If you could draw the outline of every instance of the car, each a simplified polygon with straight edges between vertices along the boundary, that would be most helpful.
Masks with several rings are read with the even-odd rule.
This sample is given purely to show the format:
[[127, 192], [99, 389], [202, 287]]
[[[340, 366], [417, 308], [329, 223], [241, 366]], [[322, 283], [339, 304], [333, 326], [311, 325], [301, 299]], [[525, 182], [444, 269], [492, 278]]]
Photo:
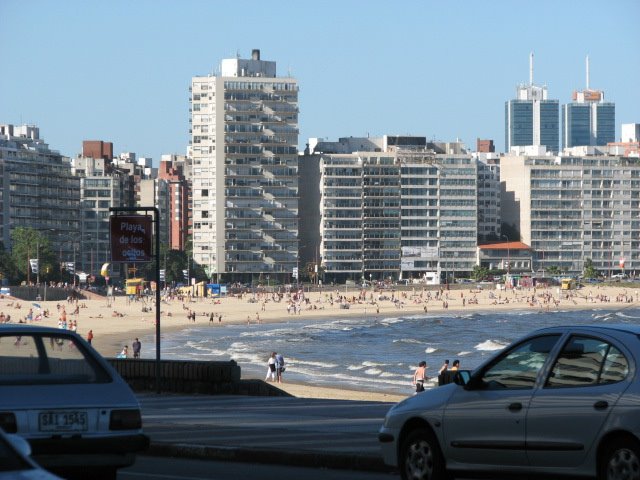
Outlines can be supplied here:
[[610, 279], [618, 281], [627, 279], [629, 277], [625, 274], [620, 273], [616, 274], [611, 275]]
[[61, 478], [46, 471], [29, 458], [31, 451], [28, 442], [21, 437], [16, 435], [6, 435], [0, 427], [0, 480], [61, 480]]
[[0, 330], [0, 425], [6, 432], [20, 435], [30, 443], [34, 460], [47, 469], [63, 477], [74, 477], [98, 479], [115, 479], [119, 468], [133, 464], [136, 452], [146, 450], [150, 439], [143, 433], [140, 406], [129, 386], [100, 354], [78, 335], [67, 330], [18, 324], [2, 324]]
[[454, 475], [469, 476], [546, 476], [554, 479], [564, 476], [604, 479], [640, 480], [640, 325], [612, 324], [605, 326], [563, 326], [538, 330], [513, 343], [472, 371], [461, 371], [455, 374], [454, 382], [414, 395], [393, 406], [387, 414], [378, 436], [385, 463], [399, 469], [403, 480], [440, 480]]

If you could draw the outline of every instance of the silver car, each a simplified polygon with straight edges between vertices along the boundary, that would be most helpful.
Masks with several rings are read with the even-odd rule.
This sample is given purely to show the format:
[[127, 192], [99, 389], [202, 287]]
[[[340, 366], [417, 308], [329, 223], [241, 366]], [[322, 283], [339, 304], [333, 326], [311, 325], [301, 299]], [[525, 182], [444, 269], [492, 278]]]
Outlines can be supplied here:
[[140, 407], [130, 388], [111, 366], [79, 335], [65, 330], [24, 325], [0, 325], [0, 426], [8, 433], [18, 434], [30, 443], [34, 460], [44, 467], [63, 476], [98, 479], [115, 479], [119, 467], [131, 465], [135, 458], [135, 453], [148, 447], [149, 439], [143, 434]]
[[495, 474], [508, 475], [537, 474], [554, 478], [564, 475], [611, 480], [617, 479], [640, 480], [640, 388], [638, 366], [640, 359], [640, 326], [626, 325], [553, 327], [536, 331], [509, 346], [472, 372], [462, 371], [455, 376], [455, 382], [410, 397], [391, 408], [379, 433], [384, 462], [398, 468], [403, 479], [438, 480], [453, 475]]

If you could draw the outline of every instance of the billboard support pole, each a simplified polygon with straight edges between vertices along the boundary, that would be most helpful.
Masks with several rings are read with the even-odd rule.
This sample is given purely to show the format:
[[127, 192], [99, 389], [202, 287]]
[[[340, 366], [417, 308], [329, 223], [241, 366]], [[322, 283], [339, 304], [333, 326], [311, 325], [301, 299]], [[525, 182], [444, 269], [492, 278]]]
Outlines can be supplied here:
[[149, 212], [153, 213], [155, 253], [155, 280], [156, 284], [155, 307], [156, 365], [156, 393], [161, 394], [161, 349], [160, 340], [161, 336], [160, 307], [160, 254], [159, 224], [160, 220], [159, 215], [159, 209], [156, 207], [110, 207], [109, 212], [115, 212], [116, 216], [120, 213]]

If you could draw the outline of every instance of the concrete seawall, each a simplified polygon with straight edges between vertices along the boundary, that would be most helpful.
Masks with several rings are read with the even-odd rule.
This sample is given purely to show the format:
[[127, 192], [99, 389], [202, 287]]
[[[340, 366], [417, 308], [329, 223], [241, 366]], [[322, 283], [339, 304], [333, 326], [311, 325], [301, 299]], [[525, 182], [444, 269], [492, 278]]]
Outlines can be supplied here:
[[[241, 380], [241, 368], [234, 360], [224, 361], [196, 361], [160, 360], [160, 389], [164, 392], [194, 394], [222, 394], [276, 396], [288, 396], [287, 393], [261, 380]], [[149, 359], [127, 359], [107, 358], [109, 362], [136, 392], [151, 391], [156, 391], [156, 361]]]

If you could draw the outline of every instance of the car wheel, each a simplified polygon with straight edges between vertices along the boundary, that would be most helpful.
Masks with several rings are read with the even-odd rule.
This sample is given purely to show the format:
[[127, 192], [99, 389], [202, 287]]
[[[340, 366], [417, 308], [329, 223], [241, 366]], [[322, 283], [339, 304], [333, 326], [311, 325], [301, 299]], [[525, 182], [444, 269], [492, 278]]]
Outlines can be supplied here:
[[437, 440], [433, 433], [425, 429], [417, 429], [410, 432], [402, 444], [400, 455], [401, 478], [404, 480], [446, 480], [445, 462]]
[[605, 449], [601, 458], [600, 465], [599, 480], [640, 480], [640, 443], [633, 439], [629, 438], [616, 439], [609, 445]]

